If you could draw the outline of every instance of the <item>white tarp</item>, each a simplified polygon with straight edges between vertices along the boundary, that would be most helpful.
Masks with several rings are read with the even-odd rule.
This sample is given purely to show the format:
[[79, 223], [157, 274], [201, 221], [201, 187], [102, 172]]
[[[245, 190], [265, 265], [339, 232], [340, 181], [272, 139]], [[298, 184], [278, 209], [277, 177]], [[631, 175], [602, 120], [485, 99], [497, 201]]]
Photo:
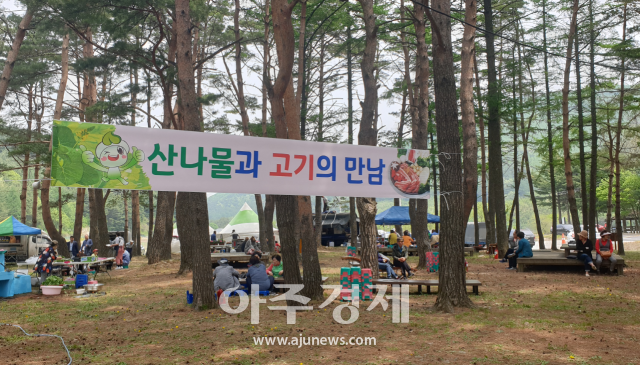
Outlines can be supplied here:
[[[238, 234], [240, 238], [249, 237], [253, 236], [257, 239], [259, 239], [259, 222], [258, 215], [253, 211], [246, 201], [240, 210], [229, 223], [225, 228], [217, 232], [219, 240], [221, 237], [226, 241], [231, 241], [233, 231]], [[279, 233], [277, 229], [274, 229], [275, 240], [279, 241]]]

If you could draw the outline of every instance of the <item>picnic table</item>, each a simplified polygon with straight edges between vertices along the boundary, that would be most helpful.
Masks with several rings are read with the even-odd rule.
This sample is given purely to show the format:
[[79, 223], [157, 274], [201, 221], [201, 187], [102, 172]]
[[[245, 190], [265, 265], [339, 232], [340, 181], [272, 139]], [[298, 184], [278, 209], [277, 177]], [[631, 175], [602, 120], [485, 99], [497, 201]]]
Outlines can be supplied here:
[[[71, 276], [75, 276], [75, 272], [78, 271], [76, 267], [82, 265], [86, 265], [90, 268], [95, 268], [94, 280], [99, 272], [107, 273], [110, 278], [110, 275], [107, 269], [107, 265], [115, 261], [114, 256], [109, 258], [100, 258], [96, 261], [90, 261], [80, 262], [74, 261], [66, 262], [53, 262], [52, 265], [54, 268], [57, 267], [71, 266], [72, 270], [70, 271]], [[60, 276], [62, 276], [62, 270], [59, 271]]]
[[[543, 250], [533, 250], [533, 257], [527, 258], [518, 258], [517, 263], [518, 269], [517, 267], [518, 272], [526, 271], [526, 269], [532, 266], [571, 266], [582, 267], [584, 266], [583, 262], [577, 259], [569, 259], [562, 253], [557, 251]], [[614, 256], [617, 260], [616, 268], [619, 275], [623, 275], [623, 273], [625, 262], [623, 257], [614, 254]], [[602, 268], [608, 268], [610, 264], [609, 259], [602, 262]]]
[[[387, 247], [383, 247], [381, 248], [377, 248], [377, 252], [387, 255], [392, 253], [392, 248]], [[418, 249], [417, 247], [409, 247], [408, 250], [409, 256], [413, 256], [417, 255]], [[464, 252], [470, 254], [470, 256], [473, 256], [474, 248], [472, 247], [464, 247]], [[435, 247], [437, 248], [432, 248], [432, 252], [439, 252], [439, 248]], [[361, 249], [362, 248], [358, 247], [357, 252], [358, 255], [361, 255]]]
[[[279, 277], [274, 279], [274, 284], [285, 284], [284, 277]], [[243, 278], [239, 280], [240, 284], [242, 285], [246, 284], [246, 278]], [[324, 276], [323, 275], [322, 280], [323, 283], [327, 281], [328, 279], [329, 278]]]
[[[431, 294], [430, 286], [439, 286], [439, 280], [412, 280], [390, 279], [375, 279], [371, 282], [375, 285], [418, 285], [418, 294], [422, 294], [422, 286], [426, 286], [427, 290], [427, 294]], [[471, 286], [474, 294], [479, 295], [479, 286], [483, 285], [477, 280], [466, 280], [465, 285], [467, 286]]]
[[[251, 256], [241, 252], [239, 253], [211, 253], [211, 259], [212, 265], [217, 265], [219, 259], [226, 258], [229, 263], [235, 262], [236, 263], [248, 263]], [[267, 267], [270, 260], [270, 256], [268, 252], [263, 252], [261, 260]]]

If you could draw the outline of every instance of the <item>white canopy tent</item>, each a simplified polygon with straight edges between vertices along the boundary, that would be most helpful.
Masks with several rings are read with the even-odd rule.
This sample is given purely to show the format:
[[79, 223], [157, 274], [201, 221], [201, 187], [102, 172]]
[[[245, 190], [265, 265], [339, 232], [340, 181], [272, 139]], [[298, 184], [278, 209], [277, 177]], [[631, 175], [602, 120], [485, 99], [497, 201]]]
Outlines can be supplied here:
[[[259, 240], [259, 231], [260, 229], [258, 215], [253, 211], [246, 201], [240, 210], [229, 223], [225, 228], [217, 232], [218, 236], [218, 239], [223, 239], [227, 242], [232, 241], [232, 234], [234, 230], [240, 238], [255, 236]], [[274, 229], [275, 240], [279, 242], [279, 233], [277, 229]]]

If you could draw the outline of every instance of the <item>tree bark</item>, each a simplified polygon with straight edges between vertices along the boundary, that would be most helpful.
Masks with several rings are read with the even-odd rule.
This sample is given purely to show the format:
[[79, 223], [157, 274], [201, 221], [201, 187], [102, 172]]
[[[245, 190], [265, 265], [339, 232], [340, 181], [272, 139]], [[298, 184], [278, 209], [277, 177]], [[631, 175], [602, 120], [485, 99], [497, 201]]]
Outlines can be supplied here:
[[70, 257], [69, 248], [66, 241], [58, 229], [56, 228], [51, 215], [50, 204], [50, 167], [48, 166], [44, 171], [41, 189], [42, 219], [48, 234], [52, 240], [58, 241], [58, 252], [61, 257]]
[[[414, 105], [417, 109], [414, 114], [416, 118], [412, 120], [413, 124], [412, 135], [412, 147], [417, 149], [428, 150], [429, 96], [429, 67], [428, 48], [426, 43], [425, 10], [424, 6], [416, 6], [414, 9], [414, 26], [416, 34], [417, 46], [416, 71], [415, 79], [417, 84]], [[418, 264], [418, 268], [426, 268], [426, 252], [430, 251], [428, 229], [428, 199], [417, 199], [414, 203], [414, 210], [415, 216], [411, 218], [412, 232], [417, 243], [419, 260]]]
[[432, 29], [433, 57], [434, 84], [436, 104], [436, 119], [438, 151], [450, 154], [453, 158], [447, 159], [442, 159], [443, 168], [440, 175], [440, 183], [441, 189], [446, 195], [448, 207], [443, 205], [441, 211], [441, 228], [439, 286], [438, 295], [435, 305], [436, 309], [451, 313], [455, 307], [472, 307], [474, 303], [466, 296], [464, 246], [459, 243], [460, 237], [464, 237], [466, 225], [464, 219], [463, 194], [455, 193], [463, 191], [462, 163], [459, 157], [461, 151], [458, 124], [458, 117], [456, 87], [451, 38], [451, 22], [449, 17], [451, 8], [451, 0], [433, 0], [432, 5], [433, 9], [439, 12], [430, 14]]
[[[621, 69], [620, 84], [621, 89], [620, 93], [618, 118], [616, 132], [615, 165], [615, 188], [616, 192], [615, 196], [616, 202], [615, 212], [616, 220], [616, 231], [618, 250], [618, 255], [625, 255], [623, 236], [624, 230], [622, 223], [620, 182], [621, 166], [620, 161], [622, 124], [624, 109], [625, 83], [625, 57], [624, 54], [621, 58]], [[627, 23], [627, 2], [624, 3], [623, 18], [622, 43], [626, 43]]]
[[349, 208], [350, 218], [349, 222], [350, 234], [350, 245], [356, 248], [359, 234], [358, 229], [356, 199], [355, 197], [349, 197]]
[[[278, 212], [277, 217], [281, 235], [283, 256], [287, 256], [285, 252], [296, 252], [293, 257], [285, 258], [284, 265], [286, 283], [297, 284], [301, 282], [297, 258], [298, 239], [301, 239], [303, 267], [305, 272], [303, 293], [307, 296], [316, 299], [322, 298], [321, 278], [313, 225], [310, 200], [309, 196], [288, 197], [279, 195], [277, 205]], [[294, 34], [291, 14], [296, 2], [289, 3], [285, 0], [274, 0], [272, 4], [272, 12], [274, 24], [273, 34], [276, 45], [279, 67], [276, 81], [269, 93], [271, 98], [272, 115], [275, 123], [277, 138], [301, 140], [299, 102], [294, 91], [292, 73], [293, 69], [295, 46]], [[287, 216], [284, 220], [290, 222], [284, 225], [279, 223], [283, 214]], [[296, 220], [296, 224], [291, 224], [290, 219]], [[298, 96], [303, 91], [299, 87]], [[303, 63], [303, 58], [298, 60]], [[288, 274], [291, 279], [286, 279]]]
[[503, 177], [500, 116], [500, 93], [497, 78], [495, 54], [495, 45], [493, 23], [493, 17], [491, 0], [484, 0], [485, 18], [486, 30], [487, 28], [486, 38], [488, 73], [488, 89], [487, 100], [489, 117], [488, 122], [489, 159], [491, 162], [489, 166], [489, 177], [490, 183], [489, 187], [490, 201], [491, 201], [490, 208], [495, 214], [496, 232], [496, 241], [500, 257], [505, 255], [508, 248], [508, 242], [505, 211]]
[[579, 160], [580, 166], [580, 183], [581, 191], [580, 193], [581, 201], [582, 221], [585, 229], [588, 229], [588, 209], [586, 168], [586, 164], [584, 148], [585, 139], [584, 134], [583, 100], [582, 94], [579, 45], [577, 33], [574, 39], [575, 47], [575, 60], [576, 82], [576, 91], [578, 115], [579, 154], [580, 154]]
[[12, 46], [6, 57], [6, 59], [2, 74], [0, 77], [0, 111], [6, 98], [6, 93], [10, 82], [12, 71], [18, 58], [19, 51], [25, 37], [33, 16], [33, 11], [28, 7], [25, 14], [18, 27], [18, 29], [14, 38]]
[[[364, 99], [362, 103], [362, 112], [358, 137], [358, 145], [377, 146], [377, 121], [375, 117], [375, 112], [378, 100], [376, 80], [374, 75], [377, 44], [377, 32], [376, 17], [373, 10], [374, 0], [359, 0], [362, 7], [365, 32], [365, 46], [361, 64], [361, 68], [364, 91]], [[375, 198], [357, 198], [356, 202], [360, 220], [361, 262], [363, 268], [371, 269], [373, 278], [378, 278], [378, 267], [376, 243], [377, 233], [375, 222], [375, 217], [377, 210], [377, 204]]]
[[164, 260], [171, 260], [171, 244], [173, 228], [173, 219], [175, 206], [176, 192], [158, 192], [157, 201], [156, 217], [154, 229], [152, 237], [148, 239], [147, 250], [148, 265], [154, 264]]
[[259, 241], [263, 246], [266, 242], [266, 238], [269, 236], [266, 233], [265, 221], [264, 216], [264, 208], [261, 194], [255, 194], [255, 198], [259, 223]]
[[[216, 307], [211, 270], [209, 226], [206, 193], [186, 193], [180, 192], [176, 200], [176, 214], [179, 233], [181, 240], [186, 240], [189, 244], [189, 250], [193, 272], [194, 309], [198, 310]], [[190, 0], [176, 0], [175, 5], [177, 45], [177, 60], [179, 93], [184, 121], [184, 130], [202, 132], [202, 127], [199, 115], [192, 61], [192, 37], [191, 32], [192, 26], [189, 7]]]
[[[41, 190], [42, 218], [47, 231], [52, 240], [56, 240], [59, 244], [58, 249], [61, 256], [69, 256], [69, 251], [65, 241], [60, 232], [56, 229], [51, 216], [49, 196], [50, 194], [50, 173], [51, 167], [48, 165], [44, 172]], [[67, 33], [63, 39], [61, 55], [61, 78], [56, 101], [56, 107], [54, 113], [54, 120], [61, 118], [61, 106], [59, 109], [57, 105], [62, 105], [66, 86], [68, 71], [68, 50], [69, 38]], [[52, 140], [50, 140], [49, 151], [52, 149]]]
[[550, 89], [549, 82], [548, 60], [547, 49], [547, 23], [546, 0], [543, 0], [543, 9], [542, 13], [543, 19], [543, 47], [545, 52], [543, 52], [544, 62], [545, 86], [547, 125], [548, 160], [550, 172], [549, 176], [550, 180], [552, 208], [552, 235], [551, 240], [552, 250], [557, 250], [557, 230], [558, 218], [556, 212], [556, 207], [558, 206], [556, 189], [553, 145], [553, 135], [551, 115]]
[[77, 188], [76, 197], [76, 201], [75, 216], [73, 232], [74, 238], [81, 239], [82, 230], [83, 224], [83, 220], [85, 200], [86, 190], [85, 188]]
[[[22, 181], [21, 192], [19, 197], [21, 202], [21, 221], [24, 225], [26, 222], [27, 192], [28, 175], [30, 155], [30, 152], [26, 152], [24, 156], [22, 172]], [[31, 139], [31, 132], [34, 112], [33, 99], [34, 94], [33, 85], [30, 85], [28, 92], [28, 105], [27, 128], [26, 132], [27, 132], [26, 140], [28, 143]]]
[[477, 169], [478, 152], [475, 117], [475, 108], [473, 102], [473, 76], [474, 72], [473, 68], [475, 56], [475, 30], [477, 7], [476, 0], [465, 0], [465, 22], [462, 41], [461, 58], [460, 85], [460, 105], [461, 113], [464, 150], [463, 160], [464, 180], [463, 188], [464, 196], [464, 222], [468, 221], [471, 210], [476, 204], [477, 200], [478, 170]]
[[[44, 115], [45, 108], [44, 107], [45, 104], [44, 99], [44, 86], [41, 82], [40, 92], [41, 102], [41, 113], [37, 117], [36, 138], [39, 142], [40, 138], [42, 129], [42, 122]], [[37, 212], [38, 204], [38, 191], [34, 188], [32, 191], [32, 227], [37, 227], [37, 223], [38, 211]], [[38, 182], [39, 176], [39, 166], [34, 169], [34, 180]], [[40, 161], [40, 154], [36, 152], [35, 159], [36, 162]]]
[[[537, 201], [530, 166], [528, 155], [528, 139], [531, 128], [532, 122], [536, 112], [536, 105], [537, 105], [535, 97], [536, 96], [534, 79], [529, 66], [527, 66], [529, 73], [531, 85], [531, 98], [533, 106], [533, 109], [529, 118], [526, 130], [524, 124], [522, 93], [522, 89], [520, 89], [521, 119], [521, 129], [523, 144], [523, 158], [525, 162], [525, 167], [529, 186], [529, 190], [537, 231], [539, 238], [539, 249], [545, 249], [544, 234], [540, 219], [539, 211], [537, 205]], [[521, 48], [518, 44], [518, 56], [521, 60]]]
[[486, 160], [485, 149], [485, 136], [484, 132], [485, 128], [484, 121], [484, 114], [481, 93], [477, 60], [476, 53], [474, 53], [474, 63], [477, 99], [480, 136], [481, 150], [481, 192], [482, 206], [486, 229], [486, 234], [485, 243], [488, 245], [494, 243], [495, 234], [492, 216], [489, 212], [487, 198]]
[[598, 145], [597, 114], [596, 95], [595, 55], [595, 32], [593, 16], [593, 0], [589, 0], [589, 5], [590, 46], [590, 102], [591, 126], [591, 155], [589, 201], [589, 237], [595, 237], [597, 228], [597, 218], [596, 203], [597, 201], [596, 192], [597, 179]]
[[275, 252], [275, 238], [273, 224], [273, 218], [275, 206], [275, 200], [273, 195], [266, 195], [265, 198], [264, 216], [265, 224], [265, 233], [269, 240], [267, 245], [269, 252]]
[[570, 73], [573, 43], [573, 38], [576, 34], [577, 22], [577, 15], [579, 8], [579, 0], [574, 0], [570, 29], [568, 37], [568, 43], [566, 55], [566, 60], [564, 74], [564, 83], [562, 91], [563, 135], [564, 166], [567, 191], [567, 196], [569, 203], [569, 209], [575, 232], [580, 232], [580, 221], [578, 213], [571, 163], [569, 132], [569, 107], [568, 102], [570, 83]]
[[153, 237], [154, 223], [154, 192], [152, 191], [148, 191], [148, 195], [149, 217], [149, 226], [148, 230], [147, 247], [147, 252], [148, 250], [148, 245], [150, 241], [151, 241]]
[[129, 232], [129, 209], [128, 205], [127, 192], [123, 191], [123, 197], [124, 217], [124, 237], [125, 242], [128, 242]]
[[315, 206], [314, 225], [317, 247], [320, 248], [322, 247], [321, 237], [322, 235], [322, 196], [315, 196]]
[[237, 90], [236, 88], [238, 102], [238, 106], [240, 110], [243, 132], [245, 136], [249, 135], [249, 118], [247, 112], [244, 91], [241, 60], [241, 51], [239, 18], [240, 8], [240, 0], [235, 0], [234, 25], [234, 32], [236, 44], [235, 47], [235, 58], [236, 72]]
[[132, 255], [137, 256], [141, 256], [141, 247], [140, 216], [139, 191], [131, 191], [131, 197], [132, 213], [131, 211], [132, 219], [132, 239], [135, 245], [132, 250]]
[[298, 211], [298, 201], [296, 196], [279, 195], [281, 196], [274, 196], [276, 205], [277, 212], [276, 216], [280, 234], [283, 263], [284, 279], [287, 284], [302, 284], [302, 278], [300, 274], [298, 259], [299, 225], [300, 223]]

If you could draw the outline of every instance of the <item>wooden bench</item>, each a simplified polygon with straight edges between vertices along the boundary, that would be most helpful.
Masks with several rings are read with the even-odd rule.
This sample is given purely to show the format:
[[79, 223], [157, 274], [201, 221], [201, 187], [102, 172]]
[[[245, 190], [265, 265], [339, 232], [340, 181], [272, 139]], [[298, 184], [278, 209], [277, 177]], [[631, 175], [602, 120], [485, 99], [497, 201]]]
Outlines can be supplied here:
[[[430, 287], [433, 286], [439, 286], [439, 280], [410, 280], [388, 279], [375, 279], [371, 282], [376, 285], [380, 284], [381, 285], [385, 284], [388, 285], [418, 285], [418, 293], [422, 295], [422, 286], [426, 286], [427, 290], [427, 294], [431, 294]], [[479, 295], [479, 286], [483, 285], [477, 280], [466, 280], [465, 286], [471, 286], [474, 294]]]
[[[529, 258], [517, 258], [517, 268], [518, 272], [523, 272], [530, 266], [578, 266], [583, 267], [584, 263], [577, 259], [570, 259], [566, 257], [564, 252], [560, 251], [547, 251], [533, 250], [533, 257]], [[618, 255], [614, 254], [614, 257], [617, 259], [616, 268], [619, 275], [623, 275], [623, 271], [625, 263], [624, 258]], [[602, 262], [601, 268], [609, 268], [610, 263], [607, 259]]]

